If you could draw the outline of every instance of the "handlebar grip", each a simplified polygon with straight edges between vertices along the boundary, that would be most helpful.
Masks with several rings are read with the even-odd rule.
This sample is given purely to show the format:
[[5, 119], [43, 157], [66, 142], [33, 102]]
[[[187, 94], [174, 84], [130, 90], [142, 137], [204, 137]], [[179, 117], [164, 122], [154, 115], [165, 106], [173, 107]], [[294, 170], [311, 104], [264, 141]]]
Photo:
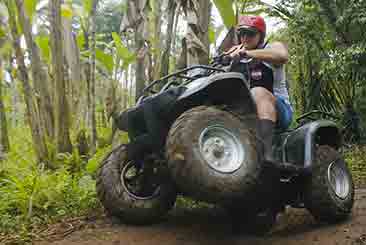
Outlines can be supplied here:
[[232, 60], [232, 57], [230, 55], [226, 55], [222, 57], [222, 64], [225, 65], [229, 65]]
[[231, 56], [227, 54], [221, 54], [221, 55], [214, 57], [213, 58], [213, 64], [217, 64], [224, 65], [224, 66], [229, 65], [232, 60]]

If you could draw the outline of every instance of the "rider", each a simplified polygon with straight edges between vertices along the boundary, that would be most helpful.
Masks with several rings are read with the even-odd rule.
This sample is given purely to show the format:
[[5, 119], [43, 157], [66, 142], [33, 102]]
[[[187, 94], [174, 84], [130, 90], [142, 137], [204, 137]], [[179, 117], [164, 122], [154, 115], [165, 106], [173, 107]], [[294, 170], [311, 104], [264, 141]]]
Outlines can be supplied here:
[[[232, 58], [243, 61], [242, 57], [254, 58], [254, 62], [250, 62], [250, 82], [251, 92], [257, 106], [257, 111], [259, 120], [257, 130], [259, 139], [263, 141], [264, 153], [264, 161], [272, 163], [274, 162], [272, 150], [272, 142], [274, 130], [277, 127], [284, 129], [288, 128], [292, 119], [293, 110], [289, 100], [289, 96], [287, 87], [284, 64], [288, 62], [288, 52], [286, 46], [280, 42], [274, 42], [270, 44], [265, 43], [266, 29], [266, 25], [264, 19], [259, 16], [240, 16], [236, 30], [240, 44], [230, 49], [229, 53]], [[245, 66], [239, 63], [237, 66], [237, 71], [242, 71]]]

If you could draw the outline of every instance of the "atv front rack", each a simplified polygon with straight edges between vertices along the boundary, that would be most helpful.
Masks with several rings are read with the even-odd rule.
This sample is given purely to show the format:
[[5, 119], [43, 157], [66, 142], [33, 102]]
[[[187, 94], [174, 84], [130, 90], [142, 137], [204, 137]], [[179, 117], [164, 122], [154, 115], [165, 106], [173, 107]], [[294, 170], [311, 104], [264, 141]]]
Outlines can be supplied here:
[[[207, 76], [211, 75], [214, 72], [225, 72], [226, 70], [212, 66], [204, 65], [194, 65], [171, 74], [165, 76], [157, 80], [151, 82], [148, 86], [143, 89], [142, 94], [144, 94], [147, 92], [158, 93], [159, 91], [155, 91], [151, 89], [159, 83], [164, 82], [173, 77], [188, 80], [189, 82], [196, 79], [200, 77]], [[188, 72], [193, 70], [196, 69], [201, 69], [205, 70], [205, 73], [200, 73], [193, 76], [185, 75]], [[177, 83], [177, 81], [173, 81], [166, 83], [162, 89], [160, 91], [162, 91], [166, 90], [169, 86], [175, 83]]]

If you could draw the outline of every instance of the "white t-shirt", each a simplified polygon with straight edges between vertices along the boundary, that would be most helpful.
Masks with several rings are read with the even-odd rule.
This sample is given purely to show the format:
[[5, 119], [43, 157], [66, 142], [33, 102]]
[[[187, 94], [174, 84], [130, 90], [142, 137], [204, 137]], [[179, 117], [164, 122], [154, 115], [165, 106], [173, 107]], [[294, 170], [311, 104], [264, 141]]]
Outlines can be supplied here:
[[[291, 106], [290, 100], [289, 99], [289, 95], [287, 86], [286, 77], [285, 66], [283, 65], [274, 65], [268, 62], [264, 62], [262, 63], [271, 69], [272, 69], [273, 73], [273, 80], [274, 78], [273, 85], [273, 92], [275, 96], [279, 96], [283, 98], [287, 104]], [[266, 48], [270, 48], [270, 45], [266, 45], [265, 49]]]

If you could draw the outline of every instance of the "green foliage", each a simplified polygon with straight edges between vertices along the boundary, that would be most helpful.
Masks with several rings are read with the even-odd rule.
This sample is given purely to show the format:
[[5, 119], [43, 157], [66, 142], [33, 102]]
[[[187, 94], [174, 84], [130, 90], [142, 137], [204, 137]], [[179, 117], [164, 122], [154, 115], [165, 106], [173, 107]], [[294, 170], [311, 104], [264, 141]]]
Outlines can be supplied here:
[[222, 18], [225, 25], [228, 29], [231, 27], [235, 25], [236, 21], [235, 14], [233, 8], [233, 4], [231, 0], [215, 0], [213, 1], [219, 12]]
[[96, 52], [96, 56], [97, 62], [101, 63], [107, 69], [109, 73], [112, 73], [114, 65], [113, 55], [107, 54], [100, 49], [97, 48], [95, 51]]
[[5, 41], [0, 48], [0, 56], [4, 56], [2, 57], [6, 56], [5, 57], [10, 55], [12, 52], [12, 43], [9, 41]]
[[2, 39], [6, 37], [7, 33], [4, 28], [5, 27], [0, 27], [0, 39]]
[[362, 111], [365, 79], [365, 73], [363, 57], [366, 52], [364, 39], [361, 33], [365, 33], [364, 11], [365, 3], [340, 1], [335, 4], [335, 1], [321, 1], [283, 0], [269, 11], [271, 15], [279, 17], [288, 25], [274, 36], [288, 44], [291, 57], [288, 68], [290, 85], [294, 103], [297, 111], [304, 112], [316, 109], [334, 112], [340, 116], [344, 111], [346, 106], [351, 106], [358, 112]]
[[112, 149], [111, 145], [106, 147], [102, 148], [98, 148], [94, 156], [88, 160], [86, 167], [86, 170], [89, 174], [94, 176], [99, 166], [99, 165], [104, 158]]
[[62, 4], [61, 9], [61, 16], [65, 18], [70, 19], [73, 17], [73, 12], [71, 6], [70, 6], [66, 4]]
[[[23, 158], [24, 162], [19, 166], [8, 166], [5, 172], [2, 172], [0, 179], [0, 224], [1, 230], [11, 230], [16, 228], [22, 223], [30, 225], [35, 224], [49, 222], [50, 219], [55, 219], [66, 215], [70, 216], [77, 215], [90, 208], [94, 208], [97, 204], [95, 193], [95, 182], [90, 176], [81, 174], [75, 175], [71, 174], [66, 168], [61, 168], [54, 172], [47, 171]], [[9, 222], [8, 216], [15, 218], [13, 222]], [[8, 161], [12, 161], [11, 156]], [[13, 155], [16, 157], [18, 153]]]
[[80, 157], [78, 150], [75, 148], [73, 148], [73, 150], [72, 154], [70, 153], [57, 153], [55, 158], [54, 161], [56, 166], [64, 168], [72, 173], [77, 173], [82, 171], [85, 164], [84, 159], [81, 155]]
[[215, 42], [216, 38], [216, 34], [215, 31], [211, 25], [209, 27], [209, 41], [211, 44]]
[[83, 9], [85, 13], [87, 13], [88, 16], [92, 10], [93, 6], [93, 0], [84, 0], [82, 1], [83, 7]]
[[100, 4], [99, 6], [99, 10], [97, 11], [96, 20], [96, 32], [99, 34], [104, 34], [103, 41], [107, 43], [113, 42], [113, 38], [110, 34], [114, 32], [118, 33], [120, 30], [120, 26], [122, 18], [122, 15], [126, 13], [126, 10], [123, 10], [123, 4], [128, 3], [123, 1], [112, 1], [107, 4]]
[[28, 17], [29, 16], [31, 22], [32, 20], [32, 19], [36, 11], [36, 7], [38, 2], [38, 0], [25, 0], [24, 2], [25, 10], [26, 13]]
[[179, 196], [176, 201], [176, 207], [182, 207], [187, 209], [191, 209], [208, 208], [212, 208], [216, 205], [200, 201], [198, 201], [194, 199], [187, 197]]
[[357, 186], [365, 186], [366, 184], [366, 161], [365, 157], [366, 151], [366, 146], [358, 146], [356, 145], [346, 152], [346, 160], [349, 167], [352, 173], [353, 178]]
[[42, 57], [47, 63], [50, 61], [50, 51], [49, 40], [49, 36], [47, 35], [39, 35], [35, 37], [35, 41], [38, 46], [39, 47], [41, 51]]
[[112, 128], [110, 127], [97, 127], [98, 141], [98, 146], [102, 148], [103, 148], [109, 144], [105, 142], [108, 142], [110, 140], [112, 133]]
[[[99, 205], [96, 197], [95, 188], [95, 180], [90, 173], [96, 172], [89, 167], [86, 171], [86, 161], [80, 156], [76, 150], [71, 154], [59, 154], [55, 155], [54, 160], [57, 164], [58, 168], [52, 171], [45, 169], [43, 165], [36, 164], [29, 129], [22, 128], [11, 133], [14, 138], [12, 147], [12, 151], [8, 153], [6, 159], [0, 163], [0, 230], [3, 232], [27, 232], [29, 228], [35, 225], [44, 224], [63, 217], [81, 215], [91, 209], [95, 209]], [[97, 153], [91, 160], [96, 167], [98, 162], [111, 147], [97, 150]]]
[[76, 38], [77, 44], [79, 49], [82, 50], [84, 49], [85, 42], [85, 38], [83, 34], [84, 33], [79, 33]]
[[118, 34], [114, 32], [112, 32], [112, 36], [117, 50], [117, 54], [123, 61], [123, 67], [125, 68], [131, 63], [136, 59], [134, 58], [136, 58], [134, 54], [130, 52], [129, 51], [123, 44]]
[[[8, 153], [5, 160], [0, 163], [0, 230], [3, 232], [14, 232], [27, 234], [31, 227], [48, 223], [57, 220], [66, 216], [74, 216], [81, 215], [99, 206], [96, 196], [95, 187], [95, 181], [94, 177], [99, 164], [107, 154], [111, 151], [112, 147], [108, 144], [97, 149], [96, 154], [87, 160], [75, 150], [71, 153], [55, 154], [56, 147], [49, 143], [47, 148], [50, 150], [54, 164], [58, 168], [55, 170], [47, 170], [44, 165], [36, 163], [35, 156], [31, 141], [30, 130], [27, 128], [19, 128], [16, 130], [12, 130], [11, 135], [13, 139], [12, 151]], [[111, 133], [111, 128], [98, 128], [99, 135], [105, 138], [109, 138]], [[125, 134], [120, 137], [121, 142], [126, 142], [127, 138]]]

